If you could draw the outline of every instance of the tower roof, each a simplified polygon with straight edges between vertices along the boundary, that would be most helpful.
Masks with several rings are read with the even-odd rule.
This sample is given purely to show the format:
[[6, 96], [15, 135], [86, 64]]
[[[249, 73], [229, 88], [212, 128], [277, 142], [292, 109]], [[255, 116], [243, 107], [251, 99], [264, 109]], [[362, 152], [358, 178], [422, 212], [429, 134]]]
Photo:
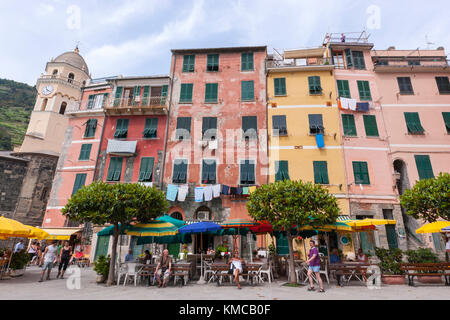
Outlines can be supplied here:
[[88, 74], [89, 74], [89, 70], [87, 65], [84, 59], [79, 53], [78, 47], [73, 51], [66, 52], [60, 55], [51, 62], [59, 62], [66, 63], [81, 70], [82, 70]]

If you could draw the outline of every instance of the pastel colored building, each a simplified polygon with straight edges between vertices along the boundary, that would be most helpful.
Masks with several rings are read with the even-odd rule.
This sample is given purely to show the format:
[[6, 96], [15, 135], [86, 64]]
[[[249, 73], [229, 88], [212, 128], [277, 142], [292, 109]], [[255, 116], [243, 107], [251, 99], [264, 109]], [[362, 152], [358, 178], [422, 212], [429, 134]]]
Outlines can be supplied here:
[[[189, 222], [208, 221], [222, 222], [228, 219], [247, 218], [246, 197], [242, 195], [223, 195], [210, 201], [195, 202], [194, 193], [195, 187], [221, 184], [234, 188], [261, 185], [267, 183], [267, 159], [266, 78], [265, 67], [266, 47], [237, 47], [233, 48], [217, 48], [172, 50], [172, 87], [164, 175], [164, 190], [170, 185], [188, 185], [189, 189], [186, 201], [172, 201], [169, 214]], [[200, 237], [195, 237], [192, 251], [199, 252], [201, 248]], [[204, 237], [203, 248], [213, 247], [213, 237]], [[244, 256], [248, 255], [249, 249], [247, 241], [243, 241], [241, 251]], [[220, 239], [216, 238], [216, 246]]]
[[[295, 50], [287, 50], [280, 55], [274, 54], [269, 56], [267, 66], [268, 121], [269, 149], [270, 166], [269, 179], [270, 183], [281, 180], [301, 180], [321, 184], [337, 197], [342, 215], [349, 215], [349, 207], [347, 197], [347, 188], [339, 120], [339, 113], [336, 102], [337, 97], [334, 76], [335, 69], [326, 55], [326, 47]], [[337, 237], [331, 237], [333, 247], [338, 247], [345, 252], [354, 250], [351, 246], [340, 246]], [[283, 245], [283, 239], [277, 239], [277, 245], [278, 253], [288, 254], [280, 248], [287, 248], [287, 243]], [[298, 249], [303, 250], [303, 244], [300, 244]], [[309, 247], [309, 243], [305, 240], [305, 245]]]
[[377, 231], [360, 233], [355, 239], [355, 249], [361, 247], [364, 252], [374, 254], [374, 247], [397, 248], [406, 249], [406, 242], [402, 216], [395, 188], [395, 181], [388, 141], [389, 135], [385, 128], [384, 119], [380, 105], [380, 99], [384, 94], [383, 90], [378, 88], [371, 58], [372, 45], [364, 34], [355, 37], [349, 34], [343, 42], [340, 36], [328, 35], [324, 44], [330, 48], [330, 54], [335, 70], [336, 87], [340, 101], [339, 111], [340, 115], [343, 153], [345, 164], [348, 190], [347, 197], [349, 201], [351, 218], [356, 219], [372, 218], [379, 219], [394, 219], [398, 222], [396, 226], [377, 227]]
[[[391, 164], [395, 171], [397, 182], [394, 186], [396, 195], [403, 194], [404, 190], [413, 187], [416, 181], [437, 176], [441, 172], [450, 172], [450, 87], [449, 82], [450, 70], [446, 54], [442, 47], [435, 50], [396, 50], [393, 46], [387, 50], [373, 50], [371, 54], [374, 65], [375, 80], [380, 93], [379, 103], [386, 126], [386, 133], [389, 139], [389, 152], [391, 156]], [[408, 247], [430, 246], [439, 252], [443, 252], [445, 247], [439, 234], [418, 235], [414, 232], [423, 223], [408, 216], [404, 215], [406, 231], [408, 238]]]

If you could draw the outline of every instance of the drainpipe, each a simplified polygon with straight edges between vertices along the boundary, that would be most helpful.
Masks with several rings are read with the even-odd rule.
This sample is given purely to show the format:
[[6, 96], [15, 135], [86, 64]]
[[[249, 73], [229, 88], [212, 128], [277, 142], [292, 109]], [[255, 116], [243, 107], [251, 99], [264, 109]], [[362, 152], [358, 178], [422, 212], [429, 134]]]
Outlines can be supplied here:
[[164, 143], [163, 162], [162, 160], [161, 179], [160, 177], [161, 185], [161, 191], [163, 188], [163, 182], [165, 170], [166, 155], [167, 149], [167, 145], [169, 137], [168, 138], [170, 119], [170, 113], [172, 105], [173, 90], [174, 76], [175, 69], [176, 65], [176, 53], [173, 53], [173, 58], [174, 60], [171, 74], [170, 85], [170, 89], [169, 108], [167, 118], [165, 136]]

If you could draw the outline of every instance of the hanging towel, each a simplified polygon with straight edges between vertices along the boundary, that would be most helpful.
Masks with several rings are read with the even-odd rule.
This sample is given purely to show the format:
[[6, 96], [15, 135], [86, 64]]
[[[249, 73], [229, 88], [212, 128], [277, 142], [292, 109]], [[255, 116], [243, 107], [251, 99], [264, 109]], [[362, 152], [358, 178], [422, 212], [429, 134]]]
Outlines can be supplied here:
[[249, 187], [244, 187], [243, 189], [243, 193], [241, 194], [245, 195], [249, 195]]
[[238, 187], [236, 193], [238, 195], [242, 195], [243, 192], [243, 188]]
[[203, 202], [204, 188], [202, 187], [196, 187], [195, 190], [195, 202]]
[[320, 148], [324, 148], [325, 146], [324, 142], [324, 138], [323, 134], [318, 134], [316, 135], [316, 139], [317, 147]]
[[356, 111], [357, 109], [357, 100], [355, 99], [348, 99], [348, 106], [351, 111]]
[[339, 108], [342, 110], [348, 110], [349, 108], [348, 98], [340, 98], [339, 103]]
[[256, 191], [257, 187], [255, 186], [251, 186], [253, 187], [249, 187], [249, 192], [250, 194]]
[[363, 102], [365, 103], [359, 102], [361, 103], [357, 103], [357, 111], [364, 112], [368, 112], [370, 108], [370, 106], [368, 102]]
[[210, 186], [203, 187], [205, 188], [203, 189], [205, 201], [212, 201], [213, 197], [213, 188], [210, 184]]
[[237, 193], [237, 188], [235, 187], [231, 187], [230, 190], [230, 195], [236, 195]]
[[172, 202], [176, 201], [177, 194], [178, 192], [178, 186], [176, 185], [169, 184], [167, 189], [167, 193], [166, 196], [167, 200], [172, 201]]
[[221, 186], [219, 183], [218, 185], [214, 185], [213, 188], [213, 197], [216, 198], [220, 197], [220, 194]]
[[178, 201], [180, 202], [184, 202], [188, 193], [189, 188], [188, 185], [183, 185], [179, 187], [178, 192]]
[[230, 193], [230, 187], [226, 185], [223, 185], [222, 188], [222, 194], [227, 195], [231, 194]]

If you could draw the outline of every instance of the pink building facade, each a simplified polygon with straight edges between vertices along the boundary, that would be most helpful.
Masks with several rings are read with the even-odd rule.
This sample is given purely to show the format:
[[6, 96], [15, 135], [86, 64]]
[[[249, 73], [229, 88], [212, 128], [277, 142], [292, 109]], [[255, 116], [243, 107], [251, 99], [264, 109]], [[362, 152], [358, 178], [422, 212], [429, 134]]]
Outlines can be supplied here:
[[[435, 50], [397, 50], [391, 48], [387, 50], [375, 50], [371, 52], [374, 63], [375, 79], [381, 94], [380, 105], [385, 122], [387, 134], [389, 138], [389, 151], [397, 180], [395, 192], [399, 195], [403, 194], [404, 190], [413, 187], [418, 180], [438, 176], [440, 172], [450, 172], [450, 87], [449, 82], [450, 70], [445, 52], [443, 48]], [[442, 252], [444, 245], [439, 235], [415, 235], [415, 231], [423, 223], [404, 215], [409, 247], [428, 246]]]

